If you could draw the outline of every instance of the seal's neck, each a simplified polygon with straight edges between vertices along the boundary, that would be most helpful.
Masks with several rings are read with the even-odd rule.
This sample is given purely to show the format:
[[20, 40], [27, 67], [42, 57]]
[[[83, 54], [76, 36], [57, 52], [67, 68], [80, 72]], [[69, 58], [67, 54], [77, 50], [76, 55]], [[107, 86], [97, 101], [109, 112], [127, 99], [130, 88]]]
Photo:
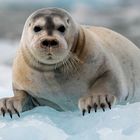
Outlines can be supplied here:
[[84, 29], [80, 26], [78, 33], [77, 35], [76, 33], [75, 39], [73, 45], [71, 49], [71, 52], [75, 54], [79, 59], [81, 59], [83, 51], [84, 51], [85, 43], [86, 40], [85, 37]]

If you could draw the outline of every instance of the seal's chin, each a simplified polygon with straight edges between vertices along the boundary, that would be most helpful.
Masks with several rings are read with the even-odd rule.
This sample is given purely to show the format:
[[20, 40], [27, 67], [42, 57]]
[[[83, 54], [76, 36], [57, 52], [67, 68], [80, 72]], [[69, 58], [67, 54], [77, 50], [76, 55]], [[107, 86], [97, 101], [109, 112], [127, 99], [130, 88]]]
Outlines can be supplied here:
[[[67, 60], [69, 56], [66, 52], [65, 54], [61, 54], [61, 56], [59, 55], [52, 54], [48, 54], [44, 57], [46, 58], [43, 58], [43, 62], [46, 64], [53, 65], [54, 64], [55, 65], [56, 64], [63, 63], [64, 60], [65, 62], [66, 58]], [[67, 55], [66, 56], [66, 54], [67, 54]]]
[[50, 56], [46, 59], [48, 60], [52, 60], [54, 59]]
[[42, 62], [46, 64], [47, 66], [47, 64], [50, 65], [56, 64], [61, 62], [62, 60], [62, 58], [57, 57], [54, 55], [47, 54], [42, 60]]
[[48, 61], [53, 61], [55, 59], [51, 56], [47, 56], [45, 59], [46, 63]]

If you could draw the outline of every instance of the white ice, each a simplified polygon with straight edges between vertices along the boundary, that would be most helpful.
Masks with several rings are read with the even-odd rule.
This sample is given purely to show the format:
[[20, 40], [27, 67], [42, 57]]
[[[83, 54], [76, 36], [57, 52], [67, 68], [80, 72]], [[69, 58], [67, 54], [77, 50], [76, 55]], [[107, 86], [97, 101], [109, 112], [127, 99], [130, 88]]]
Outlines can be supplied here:
[[[123, 105], [118, 105], [110, 110], [109, 109], [105, 112], [99, 111], [96, 113], [92, 112], [91, 114], [87, 114], [83, 117], [80, 111], [78, 110], [74, 112], [66, 111], [68, 112], [58, 112], [51, 108], [47, 107], [38, 107], [30, 111], [22, 113], [19, 119], [15, 114], [11, 120], [8, 115], [4, 118], [0, 115], [0, 140], [39, 140], [140, 140], [140, 102], [136, 102], [138, 103]], [[11, 87], [11, 67], [7, 66], [4, 62], [0, 64], [0, 73], [6, 73], [0, 76], [0, 98], [7, 96], [11, 96], [13, 95]], [[0, 43], [0, 48], [2, 47]]]

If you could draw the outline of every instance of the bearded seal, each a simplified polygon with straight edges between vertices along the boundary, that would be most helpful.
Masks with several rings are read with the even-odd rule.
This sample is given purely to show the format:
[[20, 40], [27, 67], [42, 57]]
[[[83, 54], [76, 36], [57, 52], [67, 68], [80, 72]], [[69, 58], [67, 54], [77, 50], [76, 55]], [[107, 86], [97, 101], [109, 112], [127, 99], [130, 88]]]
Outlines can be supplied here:
[[120, 104], [128, 102], [138, 101], [140, 98], [139, 90], [140, 84], [140, 64], [138, 60], [140, 60], [140, 50], [129, 40], [118, 33], [106, 28], [102, 27], [89, 26], [79, 25], [71, 16], [67, 11], [57, 8], [46, 8], [34, 12], [27, 20], [24, 27], [18, 51], [13, 64], [13, 86], [14, 96], [9, 98], [4, 98], [0, 100], [0, 112], [4, 117], [6, 112], [11, 116], [16, 113], [19, 117], [21, 112], [29, 110], [37, 106], [43, 106], [48, 105], [60, 111], [73, 110], [79, 107], [83, 114], [86, 112], [90, 113], [92, 108], [96, 112], [98, 108], [104, 111], [106, 108], [110, 108], [115, 104]]

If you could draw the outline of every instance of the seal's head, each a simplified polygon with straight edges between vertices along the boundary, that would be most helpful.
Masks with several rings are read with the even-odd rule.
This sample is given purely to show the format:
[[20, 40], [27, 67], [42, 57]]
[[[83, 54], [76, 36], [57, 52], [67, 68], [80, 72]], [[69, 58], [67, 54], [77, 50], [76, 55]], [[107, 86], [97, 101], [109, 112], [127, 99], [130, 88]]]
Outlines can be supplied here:
[[60, 62], [64, 59], [67, 58], [70, 51], [74, 43], [74, 40], [77, 35], [78, 31], [77, 25], [72, 18], [69, 13], [62, 9], [56, 8], [47, 8], [45, 9], [41, 9], [35, 12], [27, 19], [23, 32], [21, 41], [25, 43], [25, 45], [32, 55], [42, 63], [47, 64], [55, 64]]

